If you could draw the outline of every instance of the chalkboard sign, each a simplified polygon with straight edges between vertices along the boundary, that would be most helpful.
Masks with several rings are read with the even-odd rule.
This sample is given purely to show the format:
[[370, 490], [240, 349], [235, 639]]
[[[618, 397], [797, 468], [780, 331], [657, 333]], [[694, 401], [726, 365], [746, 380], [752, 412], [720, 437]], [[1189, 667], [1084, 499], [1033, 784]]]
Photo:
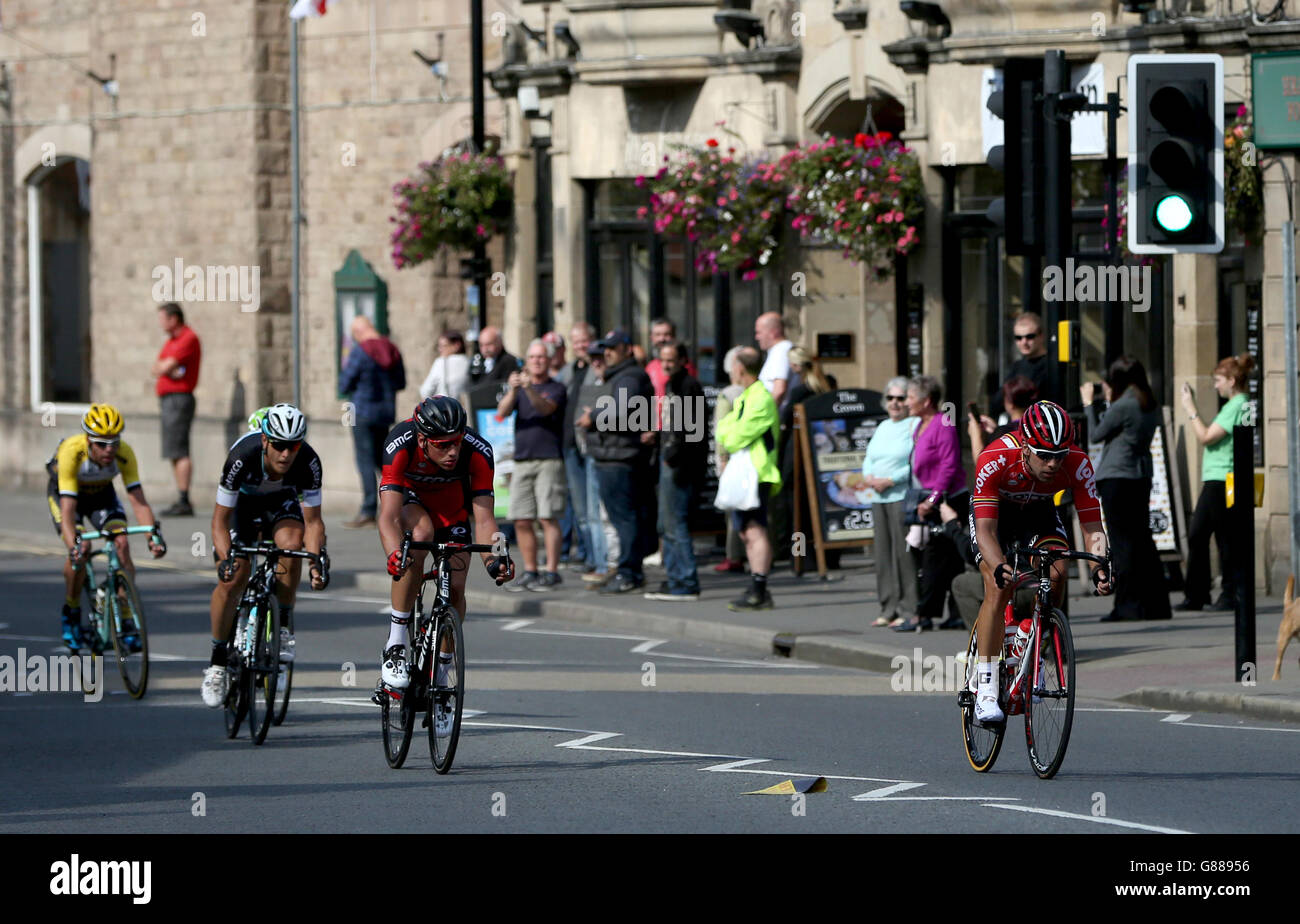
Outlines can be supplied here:
[[[887, 417], [882, 408], [880, 392], [862, 389], [836, 389], [807, 400], [795, 408], [795, 530], [802, 531], [805, 505], [811, 514], [810, 521], [820, 573], [826, 574], [825, 549], [866, 545], [874, 536], [874, 525], [868, 491], [863, 483], [861, 471], [868, 444], [880, 422]], [[800, 556], [795, 559], [796, 574], [802, 572]]]
[[852, 360], [852, 351], [853, 335], [849, 333], [817, 333], [817, 356], [819, 360]]

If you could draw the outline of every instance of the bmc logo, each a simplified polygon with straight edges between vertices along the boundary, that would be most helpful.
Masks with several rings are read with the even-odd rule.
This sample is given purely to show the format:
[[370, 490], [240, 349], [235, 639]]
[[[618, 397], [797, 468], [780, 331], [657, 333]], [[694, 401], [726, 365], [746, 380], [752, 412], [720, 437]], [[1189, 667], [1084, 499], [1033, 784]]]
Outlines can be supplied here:
[[415, 431], [411, 430], [403, 434], [386, 445], [385, 450], [389, 455], [393, 454], [401, 448], [405, 443], [409, 441]]

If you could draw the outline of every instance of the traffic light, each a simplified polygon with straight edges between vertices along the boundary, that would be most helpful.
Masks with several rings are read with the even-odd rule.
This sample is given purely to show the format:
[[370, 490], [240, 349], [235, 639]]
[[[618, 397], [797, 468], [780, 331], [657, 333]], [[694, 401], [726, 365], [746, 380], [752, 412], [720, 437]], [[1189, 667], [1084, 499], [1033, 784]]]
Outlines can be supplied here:
[[1129, 110], [1128, 222], [1130, 250], [1135, 253], [1218, 253], [1224, 245], [1223, 61], [1217, 54], [1147, 54], [1130, 56], [1128, 68]]
[[1004, 195], [989, 204], [987, 215], [990, 220], [1004, 229], [1006, 251], [1010, 254], [1040, 253], [1043, 248], [1044, 189], [1043, 150], [1044, 126], [1042, 95], [1043, 85], [1043, 59], [1008, 59], [1003, 66], [1003, 87], [992, 94], [987, 103], [988, 110], [1004, 122], [1004, 142], [990, 149], [986, 163], [1004, 174]]

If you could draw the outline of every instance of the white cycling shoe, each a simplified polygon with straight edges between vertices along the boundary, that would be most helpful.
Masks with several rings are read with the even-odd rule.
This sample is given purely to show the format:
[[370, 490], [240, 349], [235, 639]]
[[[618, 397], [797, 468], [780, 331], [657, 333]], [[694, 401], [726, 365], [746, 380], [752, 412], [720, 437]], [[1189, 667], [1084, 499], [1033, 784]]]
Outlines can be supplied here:
[[210, 708], [218, 708], [224, 703], [228, 690], [228, 677], [226, 668], [219, 666], [209, 666], [204, 672], [201, 688], [201, 694], [204, 704]]
[[295, 647], [296, 643], [294, 635], [285, 627], [282, 626], [280, 630], [280, 643], [279, 660], [283, 663], [292, 663], [295, 658]]
[[394, 645], [384, 650], [381, 671], [381, 680], [387, 686], [395, 690], [405, 690], [409, 684], [409, 665], [405, 657], [405, 645]]
[[983, 693], [977, 695], [975, 706], [975, 721], [986, 724], [994, 724], [1004, 721], [1006, 717], [997, 700], [996, 692], [991, 694]]

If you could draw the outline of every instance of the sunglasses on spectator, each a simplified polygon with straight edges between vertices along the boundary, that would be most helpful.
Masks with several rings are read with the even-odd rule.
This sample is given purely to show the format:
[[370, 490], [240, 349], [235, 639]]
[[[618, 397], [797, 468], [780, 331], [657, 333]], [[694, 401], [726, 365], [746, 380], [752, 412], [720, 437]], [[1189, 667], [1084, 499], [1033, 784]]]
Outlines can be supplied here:
[[1067, 449], [1052, 451], [1037, 449], [1033, 447], [1026, 447], [1032, 453], [1040, 459], [1046, 461], [1059, 461], [1064, 459], [1068, 454], [1069, 450]]
[[1027, 341], [1036, 339], [1038, 336], [1037, 332], [1032, 334], [1014, 335], [1014, 339], [1017, 341]]
[[269, 440], [269, 445], [278, 452], [292, 451], [298, 449], [302, 444], [302, 440], [294, 441]]
[[906, 395], [887, 395], [885, 400], [892, 401], [906, 401]]
[[426, 438], [426, 444], [431, 447], [443, 451], [447, 450], [463, 441], [463, 435], [457, 435], [455, 436], [437, 440], [430, 438]]

